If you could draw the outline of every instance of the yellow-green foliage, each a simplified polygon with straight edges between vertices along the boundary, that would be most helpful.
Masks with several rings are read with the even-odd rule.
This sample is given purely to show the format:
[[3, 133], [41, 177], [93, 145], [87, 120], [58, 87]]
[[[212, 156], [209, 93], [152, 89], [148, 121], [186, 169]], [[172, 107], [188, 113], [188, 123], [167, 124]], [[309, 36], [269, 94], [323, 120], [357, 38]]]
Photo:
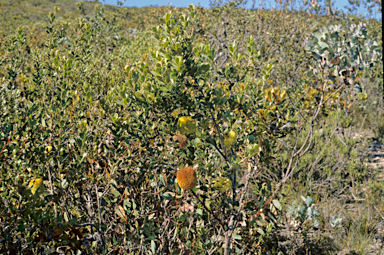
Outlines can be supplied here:
[[[309, 144], [306, 138], [313, 130], [313, 139], [305, 152], [291, 162], [295, 169], [285, 180], [301, 181], [305, 185], [330, 177], [333, 181], [351, 178], [355, 182], [367, 177], [359, 161], [360, 151], [355, 139], [346, 135], [347, 129], [354, 127], [363, 110], [350, 113], [349, 109], [362, 109], [355, 101], [345, 102], [344, 95], [322, 90], [319, 86], [323, 81], [320, 76], [308, 77], [308, 67], [314, 64], [301, 42], [318, 25], [330, 25], [337, 21], [314, 15], [313, 22], [307, 13], [284, 10], [246, 10], [228, 5], [211, 9], [181, 9], [169, 7], [119, 8], [88, 1], [9, 0], [0, 2], [0, 186], [1, 199], [0, 208], [0, 254], [36, 253], [44, 247], [47, 253], [65, 247], [88, 254], [117, 253], [185, 253], [203, 254], [208, 251], [223, 253], [223, 249], [247, 253], [279, 252], [271, 236], [281, 211], [279, 190], [274, 193], [295, 152], [293, 148]], [[199, 191], [181, 193], [176, 181], [185, 191], [197, 186], [195, 167], [199, 170]], [[45, 189], [44, 197], [34, 199], [36, 184]], [[363, 74], [378, 77], [383, 74], [375, 66]], [[226, 248], [217, 235], [228, 235]], [[329, 102], [317, 109], [319, 102], [329, 96]], [[370, 30], [369, 34], [375, 41], [380, 34]], [[377, 24], [369, 20], [369, 27], [377, 28]], [[140, 251], [135, 250], [138, 243], [143, 245]], [[31, 192], [27, 188], [33, 178]], [[231, 215], [234, 225], [229, 227]], [[337, 134], [333, 130], [341, 126]], [[346, 184], [340, 181], [337, 187]]]

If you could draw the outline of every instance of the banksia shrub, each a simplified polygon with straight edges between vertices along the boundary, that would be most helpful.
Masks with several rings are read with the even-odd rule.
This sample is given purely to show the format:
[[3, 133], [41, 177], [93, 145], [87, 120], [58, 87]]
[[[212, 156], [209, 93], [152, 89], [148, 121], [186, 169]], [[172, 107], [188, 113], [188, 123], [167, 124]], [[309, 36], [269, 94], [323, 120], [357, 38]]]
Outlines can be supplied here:
[[196, 128], [196, 122], [192, 117], [188, 116], [182, 116], [184, 117], [180, 117], [178, 121], [178, 128], [181, 134], [185, 135], [190, 134], [195, 132]]
[[192, 189], [196, 186], [197, 180], [197, 176], [195, 170], [191, 167], [183, 167], [185, 168], [181, 168], [177, 173], [177, 181], [181, 189], [182, 188], [184, 190], [188, 190]]

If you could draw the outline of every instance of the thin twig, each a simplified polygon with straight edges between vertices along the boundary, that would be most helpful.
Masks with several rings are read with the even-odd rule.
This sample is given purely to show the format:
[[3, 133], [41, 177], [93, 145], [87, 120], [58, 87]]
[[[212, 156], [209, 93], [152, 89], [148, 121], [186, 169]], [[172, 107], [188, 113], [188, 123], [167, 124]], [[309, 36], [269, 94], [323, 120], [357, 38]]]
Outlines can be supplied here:
[[[53, 187], [53, 183], [52, 181], [50, 167], [48, 167], [48, 177], [49, 179], [51, 192], [49, 193], [53, 196], [54, 194]], [[54, 201], [54, 208], [56, 218], [58, 216], [57, 211], [56, 204]]]

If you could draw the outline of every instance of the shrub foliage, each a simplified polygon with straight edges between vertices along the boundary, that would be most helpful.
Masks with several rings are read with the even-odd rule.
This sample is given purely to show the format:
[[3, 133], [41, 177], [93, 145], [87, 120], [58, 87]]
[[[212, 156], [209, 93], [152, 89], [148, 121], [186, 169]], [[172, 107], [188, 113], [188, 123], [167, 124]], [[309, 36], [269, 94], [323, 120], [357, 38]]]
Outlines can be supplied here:
[[[248, 254], [286, 251], [278, 243], [276, 232], [282, 222], [284, 208], [282, 204], [287, 185], [292, 179], [314, 184], [331, 177], [347, 178], [344, 170], [360, 168], [356, 141], [346, 136], [361, 112], [374, 106], [364, 101], [374, 87], [363, 86], [373, 79], [382, 76], [381, 48], [383, 40], [372, 29], [378, 22], [353, 23], [358, 18], [337, 21], [284, 9], [274, 11], [239, 8], [241, 1], [205, 9], [191, 6], [180, 10], [169, 7], [147, 9], [148, 25], [136, 20], [122, 7], [113, 14], [100, 5], [80, 2], [75, 3], [80, 16], [70, 22], [60, 17], [60, 8], [50, 12], [45, 26], [21, 26], [14, 32], [4, 30], [2, 34], [0, 76], [0, 193], [0, 251], [5, 254], [64, 253], [81, 251], [87, 254], [188, 254]], [[311, 205], [316, 200], [303, 197], [306, 206], [290, 209], [301, 224], [309, 221], [319, 226], [318, 213]], [[319, 21], [322, 27], [304, 21], [310, 17]], [[354, 173], [357, 178], [364, 179], [366, 175]], [[333, 219], [332, 226], [339, 224], [340, 219]], [[341, 181], [335, 188], [344, 187]], [[336, 150], [341, 156], [334, 158]]]

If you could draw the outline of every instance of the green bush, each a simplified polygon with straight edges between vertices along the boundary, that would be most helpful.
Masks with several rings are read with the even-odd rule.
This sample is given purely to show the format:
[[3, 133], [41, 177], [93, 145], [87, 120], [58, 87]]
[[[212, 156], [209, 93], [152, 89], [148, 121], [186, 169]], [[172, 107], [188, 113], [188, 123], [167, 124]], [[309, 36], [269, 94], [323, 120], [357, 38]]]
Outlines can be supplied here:
[[[19, 29], [2, 31], [0, 78], [0, 189], [2, 202], [0, 206], [0, 251], [5, 254], [26, 254], [63, 252], [149, 254], [181, 254], [276, 253], [286, 250], [278, 244], [277, 231], [281, 226], [286, 199], [287, 184], [303, 182], [304, 192], [314, 193], [308, 186], [323, 180], [353, 178], [351, 186], [356, 187], [355, 181], [364, 182], [366, 174], [358, 159], [361, 147], [345, 132], [355, 126], [356, 113], [350, 111], [356, 105], [370, 105], [354, 98], [353, 89], [343, 70], [355, 81], [361, 79], [361, 99], [370, 92], [369, 83], [364, 86], [363, 75], [378, 72], [381, 40], [362, 25], [355, 31], [338, 26], [313, 32], [314, 25], [304, 22], [309, 16], [303, 12], [247, 10], [238, 7], [241, 1], [206, 9], [191, 7], [180, 10], [168, 7], [156, 9], [116, 9], [87, 2], [78, 2], [48, 14], [47, 24], [30, 26], [25, 16], [10, 22], [6, 13], [1, 24], [9, 24]], [[183, 167], [192, 167], [197, 174], [197, 186], [189, 191], [183, 191], [177, 183], [176, 172]], [[323, 221], [311, 205], [319, 200], [307, 198], [304, 207], [293, 208], [291, 213], [305, 225], [307, 215], [319, 217], [319, 228], [336, 222]], [[35, 178], [43, 178], [44, 185], [32, 193], [28, 183]], [[340, 182], [331, 189], [336, 192], [344, 188], [346, 182]], [[148, 22], [144, 23], [135, 13], [148, 15]], [[76, 16], [76, 20], [58, 19], [60, 15]], [[374, 58], [366, 58], [374, 50], [378, 53]], [[340, 64], [335, 64], [334, 57], [340, 57]], [[148, 30], [158, 19], [160, 24]], [[308, 37], [307, 45], [303, 44], [304, 36]], [[355, 62], [354, 70], [347, 69]]]

